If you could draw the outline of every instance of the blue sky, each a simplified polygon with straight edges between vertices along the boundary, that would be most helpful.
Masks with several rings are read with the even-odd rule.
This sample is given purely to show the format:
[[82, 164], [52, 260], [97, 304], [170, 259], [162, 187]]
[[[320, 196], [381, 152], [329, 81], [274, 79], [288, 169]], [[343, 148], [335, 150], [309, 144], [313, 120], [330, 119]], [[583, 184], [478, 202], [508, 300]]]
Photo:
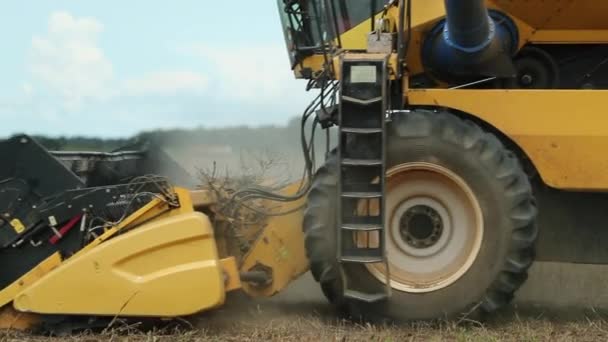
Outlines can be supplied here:
[[305, 92], [303, 81], [294, 80], [285, 50], [275, 1], [217, 1], [203, 0], [157, 1], [131, 0], [127, 1], [39, 0], [7, 0], [0, 3], [0, 41], [3, 47], [0, 57], [0, 137], [22, 132], [33, 134], [102, 136], [113, 137], [128, 136], [142, 130], [181, 127], [281, 124], [300, 113], [313, 95]]

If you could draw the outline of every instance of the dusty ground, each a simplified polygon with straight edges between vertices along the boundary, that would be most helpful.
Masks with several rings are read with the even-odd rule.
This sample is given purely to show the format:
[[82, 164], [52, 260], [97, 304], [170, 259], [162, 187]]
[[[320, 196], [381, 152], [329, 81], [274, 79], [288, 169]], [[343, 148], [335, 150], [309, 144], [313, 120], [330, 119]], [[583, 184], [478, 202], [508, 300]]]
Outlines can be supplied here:
[[557, 323], [544, 320], [523, 320], [488, 326], [455, 326], [450, 324], [418, 325], [397, 328], [389, 327], [360, 326], [340, 323], [333, 324], [327, 323], [315, 317], [295, 317], [288, 319], [268, 320], [264, 326], [244, 324], [237, 324], [234, 329], [220, 331], [203, 329], [172, 333], [163, 332], [131, 333], [116, 331], [103, 334], [50, 338], [7, 334], [0, 337], [0, 341], [35, 341], [39, 342], [72, 341], [82, 342], [105, 341], [222, 341], [299, 341], [377, 341], [381, 342], [398, 341], [604, 341], [608, 339], [607, 324], [594, 321], [571, 323]]
[[46, 342], [69, 341], [85, 342], [102, 341], [240, 341], [377, 341], [381, 342], [398, 341], [608, 341], [608, 318], [594, 310], [567, 311], [567, 315], [563, 312], [553, 310], [512, 308], [501, 313], [483, 324], [476, 322], [451, 322], [419, 323], [402, 326], [378, 326], [362, 323], [340, 320], [322, 298], [321, 294], [308, 275], [292, 286], [289, 291], [275, 298], [263, 300], [251, 300], [240, 294], [231, 294], [225, 307], [210, 313], [191, 318], [179, 328], [174, 327], [159, 331], [140, 332], [135, 327], [118, 324], [108, 332], [65, 337], [46, 337], [16, 334], [9, 332], [0, 332], [0, 342], [27, 341]]

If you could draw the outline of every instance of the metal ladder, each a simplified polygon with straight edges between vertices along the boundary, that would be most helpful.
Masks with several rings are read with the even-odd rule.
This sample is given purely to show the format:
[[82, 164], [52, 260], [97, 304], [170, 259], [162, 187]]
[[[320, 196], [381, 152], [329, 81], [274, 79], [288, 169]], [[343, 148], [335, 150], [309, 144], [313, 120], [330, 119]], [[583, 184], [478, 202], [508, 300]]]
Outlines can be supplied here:
[[388, 91], [388, 61], [386, 55], [368, 55], [362, 56], [347, 56], [342, 59], [341, 64], [342, 75], [339, 111], [339, 134], [338, 159], [339, 163], [337, 257], [343, 268], [348, 263], [363, 264], [384, 263], [387, 285], [372, 289], [364, 289], [351, 285], [348, 278], [344, 279], [344, 297], [370, 303], [387, 299], [390, 294], [390, 285], [385, 246], [385, 226], [384, 203], [386, 164], [386, 115]]

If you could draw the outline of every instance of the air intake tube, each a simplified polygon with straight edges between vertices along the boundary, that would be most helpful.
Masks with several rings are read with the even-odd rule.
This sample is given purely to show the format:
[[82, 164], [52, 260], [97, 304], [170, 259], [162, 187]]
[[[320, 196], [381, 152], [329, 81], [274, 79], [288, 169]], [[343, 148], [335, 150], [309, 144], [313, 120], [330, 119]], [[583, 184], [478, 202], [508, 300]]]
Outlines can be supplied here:
[[488, 11], [484, 0], [445, 0], [446, 18], [437, 24], [426, 37], [422, 51], [422, 59], [427, 71], [437, 78], [450, 83], [471, 81], [485, 77], [495, 77], [502, 78], [515, 77], [516, 73], [512, 60], [512, 56], [517, 50], [519, 37], [516, 24], [506, 15], [497, 11]]

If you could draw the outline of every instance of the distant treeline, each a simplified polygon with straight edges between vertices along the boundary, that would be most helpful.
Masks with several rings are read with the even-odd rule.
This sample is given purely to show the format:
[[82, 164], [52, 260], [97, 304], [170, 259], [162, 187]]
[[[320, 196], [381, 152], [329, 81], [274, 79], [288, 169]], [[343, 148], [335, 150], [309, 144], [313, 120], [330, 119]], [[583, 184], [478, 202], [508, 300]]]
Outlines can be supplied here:
[[106, 139], [100, 138], [78, 137], [58, 137], [34, 136], [35, 139], [49, 150], [59, 151], [64, 150], [93, 151], [111, 151], [132, 143], [133, 139]]
[[[110, 151], [127, 146], [136, 146], [143, 142], [147, 142], [176, 147], [198, 145], [230, 146], [235, 147], [246, 147], [252, 149], [259, 149], [292, 150], [300, 146], [300, 118], [294, 118], [283, 126], [271, 126], [251, 127], [245, 126], [222, 128], [206, 128], [184, 129], [161, 130], [144, 132], [130, 138], [118, 139], [111, 139], [80, 137], [60, 137], [56, 138], [40, 136], [34, 137], [48, 149], [54, 150]], [[316, 133], [318, 147], [323, 144], [324, 134], [319, 128]], [[310, 134], [310, 125], [307, 129], [307, 133]]]

